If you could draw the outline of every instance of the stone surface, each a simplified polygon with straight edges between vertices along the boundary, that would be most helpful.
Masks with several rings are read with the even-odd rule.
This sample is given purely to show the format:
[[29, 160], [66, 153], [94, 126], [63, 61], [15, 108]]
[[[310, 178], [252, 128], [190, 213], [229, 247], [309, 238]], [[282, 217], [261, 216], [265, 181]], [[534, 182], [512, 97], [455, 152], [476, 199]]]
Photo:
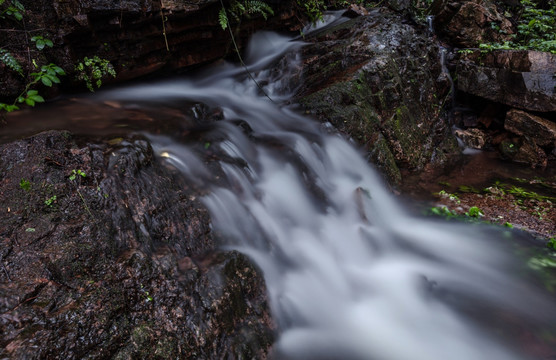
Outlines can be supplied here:
[[498, 50], [485, 54], [477, 52], [462, 57], [458, 63], [457, 68], [458, 79], [457, 88], [461, 91], [520, 109], [541, 112], [556, 112], [556, 93], [555, 89], [556, 83], [556, 55], [542, 52], [519, 50]]
[[475, 149], [483, 149], [487, 143], [486, 138], [486, 134], [479, 129], [475, 128], [465, 130], [459, 129], [455, 130], [455, 135], [462, 140], [465, 146]]
[[365, 7], [355, 4], [351, 4], [348, 8], [343, 14], [343, 16], [354, 18], [360, 16], [365, 16], [369, 14]]
[[556, 123], [550, 121], [541, 117], [533, 115], [524, 111], [513, 109], [507, 113], [504, 125], [505, 129], [515, 134], [523, 136], [528, 138], [535, 142], [537, 145], [555, 147], [556, 145]]
[[504, 141], [500, 144], [499, 149], [503, 156], [504, 157], [518, 163], [521, 163], [529, 165], [533, 167], [545, 168], [548, 163], [548, 159], [547, 155], [542, 148], [541, 148], [532, 140], [525, 138], [521, 138], [511, 141]]
[[479, 43], [498, 42], [502, 42], [510, 39], [509, 35], [513, 33], [511, 22], [501, 14], [498, 11], [494, 2], [490, 1], [464, 1], [458, 2], [447, 0], [435, 0], [431, 7], [431, 13], [435, 16], [434, 21], [434, 27], [439, 35], [446, 38], [451, 45], [461, 47], [478, 47]]
[[447, 160], [447, 155], [458, 152], [456, 142], [441, 112], [441, 107], [445, 102], [450, 86], [446, 77], [441, 77], [442, 69], [439, 59], [439, 49], [428, 35], [403, 22], [403, 16], [383, 8], [371, 11], [368, 16], [357, 18], [305, 39], [311, 43], [303, 48], [304, 63], [301, 69], [301, 81], [296, 97], [308, 113], [323, 121], [331, 123], [343, 133], [352, 138], [366, 150], [369, 157], [394, 185], [401, 180], [399, 168], [420, 169], [430, 162], [441, 164]]
[[[139, 137], [126, 137], [120, 141], [86, 139], [63, 132], [51, 131], [22, 140], [0, 145], [0, 213], [0, 358], [21, 359], [217, 359], [224, 354], [232, 358], [264, 359], [273, 341], [273, 329], [266, 303], [263, 280], [245, 257], [237, 253], [216, 251], [206, 211], [196, 198], [194, 189], [179, 176], [157, 162], [147, 141]], [[76, 169], [87, 175], [70, 178]]]

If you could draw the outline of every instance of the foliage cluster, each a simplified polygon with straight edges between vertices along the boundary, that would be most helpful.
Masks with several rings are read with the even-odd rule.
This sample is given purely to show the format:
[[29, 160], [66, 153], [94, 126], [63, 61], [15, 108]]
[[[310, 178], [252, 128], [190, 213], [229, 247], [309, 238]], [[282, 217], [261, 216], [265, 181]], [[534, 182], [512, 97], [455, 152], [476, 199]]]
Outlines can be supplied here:
[[95, 84], [97, 89], [101, 87], [102, 83], [102, 79], [109, 75], [116, 78], [116, 73], [111, 63], [107, 59], [102, 59], [95, 55], [94, 57], [90, 58], [86, 57], [76, 65], [75, 69], [77, 72], [77, 79], [84, 81], [88, 89], [92, 92], [94, 92], [94, 86]]
[[[548, 2], [548, 5], [543, 8], [536, 2], [532, 0], [520, 0], [521, 7], [517, 16], [517, 33], [511, 35], [513, 39], [502, 43], [488, 43], [480, 44], [481, 51], [489, 51], [499, 49], [511, 49], [534, 50], [548, 52], [556, 54], [556, 2], [552, 1]], [[493, 23], [494, 29], [496, 28]]]
[[254, 15], [262, 15], [266, 21], [269, 15], [274, 15], [273, 9], [266, 3], [260, 0], [233, 0], [228, 9], [222, 6], [219, 12], [219, 23], [224, 31], [230, 24], [230, 18], [227, 16], [230, 15], [232, 19], [239, 22], [243, 16], [249, 18]]
[[[23, 18], [24, 6], [17, 0], [12, 0], [8, 2], [6, 7], [2, 10], [0, 10], [0, 19], [12, 18], [20, 22]], [[5, 0], [0, 0], [0, 6], [4, 5], [5, 4]]]

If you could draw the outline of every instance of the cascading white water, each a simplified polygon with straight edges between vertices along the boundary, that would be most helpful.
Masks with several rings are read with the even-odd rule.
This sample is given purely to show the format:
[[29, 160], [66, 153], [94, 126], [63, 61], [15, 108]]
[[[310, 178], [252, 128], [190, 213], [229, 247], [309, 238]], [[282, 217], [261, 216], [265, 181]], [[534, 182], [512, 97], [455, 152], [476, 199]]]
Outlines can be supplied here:
[[[182, 80], [142, 86], [105, 93], [106, 98], [132, 102], [193, 100], [224, 108], [224, 120], [213, 123], [208, 135], [212, 151], [220, 155], [220, 176], [214, 175], [193, 146], [167, 136], [147, 134], [158, 154], [193, 181], [205, 184], [211, 192], [202, 199], [210, 211], [213, 226], [218, 232], [225, 248], [238, 250], [248, 255], [262, 269], [268, 290], [271, 308], [280, 330], [274, 353], [280, 359], [414, 359], [433, 360], [520, 359], [525, 357], [468, 316], [479, 316], [484, 308], [537, 322], [538, 313], [546, 310], [545, 303], [521, 282], [506, 273], [512, 263], [488, 240], [482, 228], [436, 222], [408, 215], [353, 146], [341, 137], [324, 133], [318, 124], [287, 107], [270, 102], [243, 73], [241, 68], [227, 64], [196, 80]], [[249, 55], [252, 70], [268, 94], [276, 101], [287, 99], [280, 79], [299, 60], [295, 50], [303, 44], [274, 34], [262, 33], [253, 38]], [[290, 59], [278, 75], [266, 68], [284, 55]], [[237, 125], [236, 119], [248, 124], [248, 130]]]

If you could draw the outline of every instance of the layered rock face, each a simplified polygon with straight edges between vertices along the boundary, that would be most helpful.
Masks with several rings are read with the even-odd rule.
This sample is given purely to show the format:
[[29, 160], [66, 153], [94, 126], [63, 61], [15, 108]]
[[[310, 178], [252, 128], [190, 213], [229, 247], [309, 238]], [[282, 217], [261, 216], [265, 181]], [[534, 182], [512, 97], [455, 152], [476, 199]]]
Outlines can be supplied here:
[[[157, 72], [161, 73], [183, 69], [217, 60], [227, 55], [233, 47], [229, 32], [222, 29], [218, 21], [218, 13], [221, 7], [220, 1], [210, 0], [187, 1], [157, 0], [92, 1], [88, 0], [39, 1], [22, 0], [24, 21], [19, 22], [9, 18], [0, 19], [0, 28], [5, 36], [0, 37], [0, 46], [9, 51], [22, 63], [25, 73], [35, 71], [32, 65], [32, 59], [53, 63], [63, 68], [68, 74], [61, 84], [67, 88], [78, 85], [75, 79], [74, 66], [85, 57], [98, 56], [111, 62], [118, 74], [116, 79], [105, 79], [117, 82], [136, 78]], [[270, 29], [281, 31], [296, 31], [303, 25], [296, 17], [294, 2], [287, 0], [274, 3], [275, 15], [266, 20], [261, 15], [243, 19], [236, 33], [236, 39], [241, 47], [255, 30]], [[0, 62], [0, 77], [4, 79], [0, 98], [12, 98], [18, 95], [25, 86], [25, 80]], [[29, 39], [36, 34], [53, 40], [55, 46], [38, 52]]]

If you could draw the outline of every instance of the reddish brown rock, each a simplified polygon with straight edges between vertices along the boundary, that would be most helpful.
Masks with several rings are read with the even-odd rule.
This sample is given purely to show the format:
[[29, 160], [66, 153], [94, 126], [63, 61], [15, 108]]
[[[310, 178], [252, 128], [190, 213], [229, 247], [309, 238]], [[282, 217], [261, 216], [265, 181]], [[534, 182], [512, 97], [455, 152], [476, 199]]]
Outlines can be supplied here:
[[[496, 42], [502, 42], [510, 39], [509, 35], [513, 33], [511, 22], [498, 12], [495, 4], [490, 1], [459, 1], [435, 0], [431, 7], [431, 13], [435, 15], [434, 26], [438, 33], [449, 40], [452, 45], [463, 47], [478, 47], [479, 43]], [[497, 28], [493, 28], [493, 23]]]
[[513, 109], [507, 112], [505, 123], [504, 125], [505, 129], [515, 134], [526, 137], [534, 141], [537, 145], [544, 146], [556, 146], [556, 124], [548, 120], [517, 109]]

